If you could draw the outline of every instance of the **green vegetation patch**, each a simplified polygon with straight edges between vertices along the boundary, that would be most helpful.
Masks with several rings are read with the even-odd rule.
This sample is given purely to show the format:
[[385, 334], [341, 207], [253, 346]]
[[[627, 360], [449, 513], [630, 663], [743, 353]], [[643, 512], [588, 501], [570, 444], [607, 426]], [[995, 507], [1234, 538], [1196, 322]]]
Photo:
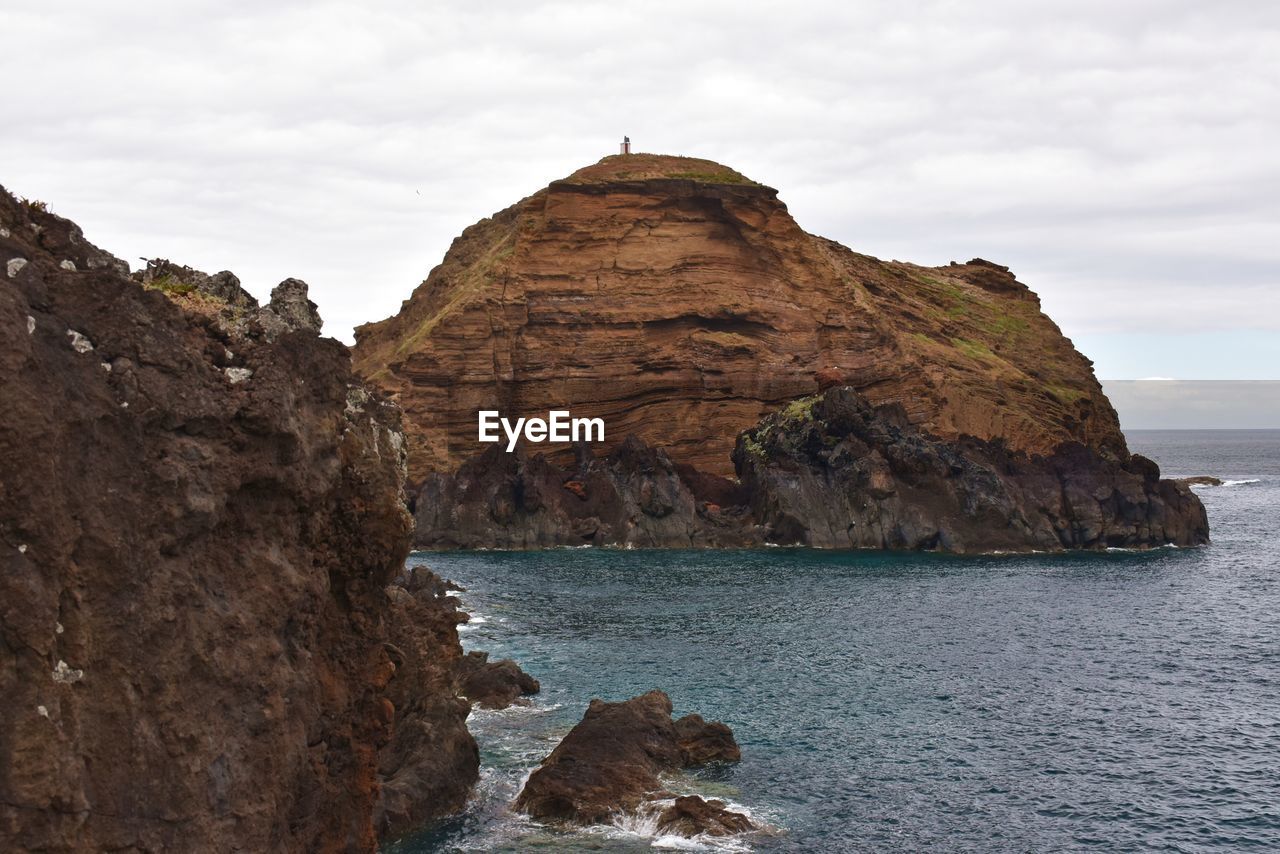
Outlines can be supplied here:
[[182, 282], [172, 275], [164, 275], [153, 280], [146, 286], [152, 289], [160, 291], [169, 296], [187, 296], [193, 294], [197, 289], [195, 285]]
[[820, 400], [821, 396], [816, 395], [795, 400], [781, 410], [780, 415], [782, 422], [790, 424], [811, 421], [813, 417], [813, 409], [816, 403]]
[[950, 340], [953, 346], [965, 355], [978, 360], [987, 361], [996, 361], [999, 357], [987, 347], [981, 343], [969, 339], [953, 337]]
[[1061, 385], [1052, 384], [1045, 387], [1047, 392], [1053, 397], [1061, 403], [1065, 405], [1072, 405], [1089, 395], [1086, 391]]
[[668, 177], [673, 179], [690, 180], [701, 183], [754, 186], [762, 186], [758, 183], [738, 173], [728, 170], [720, 172], [681, 171], [669, 173]]

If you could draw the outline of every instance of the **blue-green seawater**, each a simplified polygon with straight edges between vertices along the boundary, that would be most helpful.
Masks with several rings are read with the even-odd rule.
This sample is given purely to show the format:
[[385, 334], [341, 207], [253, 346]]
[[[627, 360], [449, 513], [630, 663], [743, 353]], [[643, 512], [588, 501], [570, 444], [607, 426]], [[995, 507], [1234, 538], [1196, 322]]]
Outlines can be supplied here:
[[[475, 619], [462, 633], [464, 646], [514, 658], [543, 683], [533, 707], [472, 714], [471, 725], [482, 748], [483, 779], [465, 815], [390, 847], [394, 851], [649, 850], [656, 845], [768, 851], [1063, 851], [1067, 850], [1280, 851], [1280, 431], [1130, 433], [1130, 446], [1157, 459], [1168, 476], [1207, 474], [1247, 482], [1197, 490], [1209, 511], [1214, 545], [1203, 549], [979, 558], [793, 550], [721, 551], [562, 550], [536, 553], [481, 552], [412, 556], [466, 588], [460, 597]], [[591, 697], [621, 700], [654, 688], [669, 692], [678, 714], [693, 712], [729, 723], [742, 746], [742, 762], [671, 780], [672, 787], [725, 798], [771, 828], [769, 832], [720, 842], [657, 838], [642, 821], [575, 832], [542, 827], [507, 810], [525, 776], [581, 716]]]

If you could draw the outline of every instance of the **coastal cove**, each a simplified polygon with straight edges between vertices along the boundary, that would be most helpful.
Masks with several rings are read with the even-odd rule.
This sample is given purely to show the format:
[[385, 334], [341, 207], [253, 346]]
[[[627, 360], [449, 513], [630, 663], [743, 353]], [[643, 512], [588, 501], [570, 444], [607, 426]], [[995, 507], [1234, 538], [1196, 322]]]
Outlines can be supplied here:
[[1130, 432], [1131, 448], [1156, 460], [1169, 477], [1214, 473], [1233, 485], [1198, 489], [1213, 524], [1213, 545], [1198, 549], [993, 557], [792, 550], [461, 552], [410, 556], [467, 589], [458, 595], [474, 619], [462, 628], [463, 646], [514, 658], [543, 684], [531, 707], [473, 713], [470, 725], [482, 748], [482, 780], [464, 815], [386, 848], [391, 851], [649, 850], [656, 840], [639, 824], [570, 832], [550, 830], [507, 812], [523, 778], [579, 718], [591, 697], [619, 700], [658, 687], [670, 693], [678, 714], [694, 710], [731, 725], [742, 747], [743, 762], [673, 781], [674, 786], [726, 799], [778, 831], [718, 843], [737, 850], [1070, 850], [1098, 846], [1182, 851], [1280, 847], [1276, 781], [1277, 682], [1280, 590], [1273, 573], [1280, 556], [1270, 524], [1280, 506], [1280, 431]]

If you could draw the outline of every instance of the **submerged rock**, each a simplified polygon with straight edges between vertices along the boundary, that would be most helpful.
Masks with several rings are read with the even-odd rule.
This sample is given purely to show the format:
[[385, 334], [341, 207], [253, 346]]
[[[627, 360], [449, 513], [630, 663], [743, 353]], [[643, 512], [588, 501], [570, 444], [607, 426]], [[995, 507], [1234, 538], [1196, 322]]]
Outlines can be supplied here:
[[686, 767], [704, 764], [715, 761], [736, 762], [741, 758], [740, 750], [730, 728], [722, 722], [707, 722], [698, 714], [689, 714], [675, 721], [676, 736], [683, 763]]
[[731, 733], [723, 724], [709, 724], [693, 716], [673, 722], [671, 701], [665, 693], [656, 690], [617, 704], [593, 699], [584, 716], [531, 776], [516, 800], [515, 808], [537, 818], [584, 824], [601, 823], [617, 813], [634, 812], [661, 789], [658, 774], [712, 760], [736, 761], [740, 755]]

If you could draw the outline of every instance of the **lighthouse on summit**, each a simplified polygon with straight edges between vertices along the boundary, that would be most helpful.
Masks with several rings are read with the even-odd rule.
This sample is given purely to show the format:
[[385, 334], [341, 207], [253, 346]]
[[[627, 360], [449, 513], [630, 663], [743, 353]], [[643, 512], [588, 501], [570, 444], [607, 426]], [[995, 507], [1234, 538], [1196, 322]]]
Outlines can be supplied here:
[[629, 136], [624, 136], [620, 146], [620, 154], [625, 155], [629, 155], [631, 152], [631, 142]]

